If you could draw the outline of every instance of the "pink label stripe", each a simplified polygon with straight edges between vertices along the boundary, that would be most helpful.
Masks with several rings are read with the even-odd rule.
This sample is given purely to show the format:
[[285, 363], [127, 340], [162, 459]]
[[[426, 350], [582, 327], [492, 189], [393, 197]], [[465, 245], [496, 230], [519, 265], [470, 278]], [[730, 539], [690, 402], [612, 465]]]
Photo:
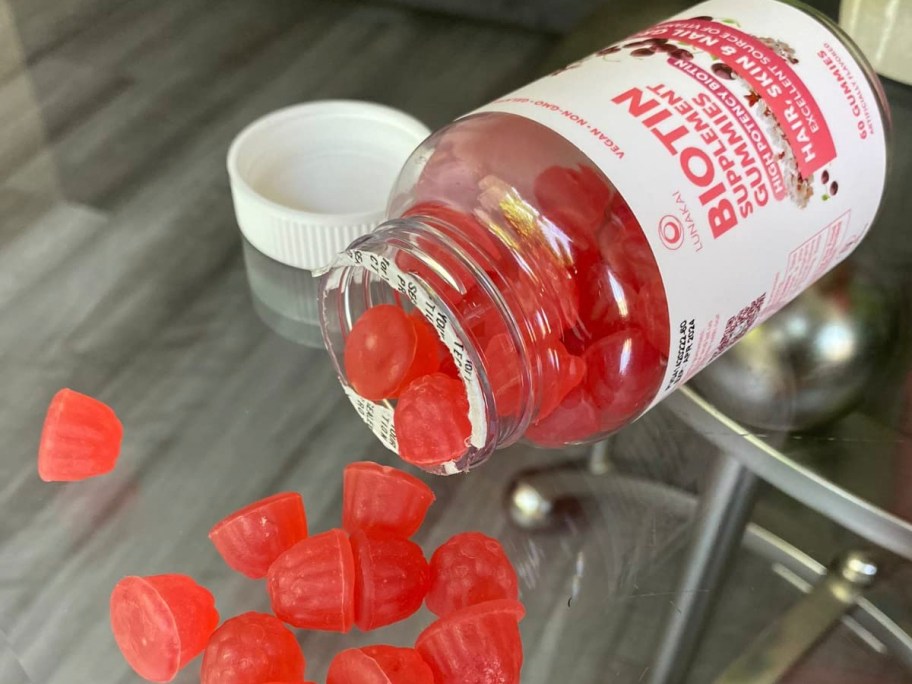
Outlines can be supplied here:
[[662, 37], [687, 44], [713, 55], [730, 67], [754, 89], [772, 113], [782, 130], [795, 156], [800, 173], [806, 178], [835, 159], [836, 151], [833, 139], [819, 106], [810, 91], [788, 62], [760, 40], [727, 24], [697, 19], [664, 22], [638, 35], [652, 37]]
[[731, 119], [737, 121], [745, 135], [746, 140], [750, 141], [760, 165], [765, 171], [773, 195], [778, 201], [788, 196], [778, 158], [765, 135], [736, 95], [714, 76], [691, 61], [685, 59], [669, 58], [668, 62], [674, 67], [696, 80], [713, 94], [730, 115]]

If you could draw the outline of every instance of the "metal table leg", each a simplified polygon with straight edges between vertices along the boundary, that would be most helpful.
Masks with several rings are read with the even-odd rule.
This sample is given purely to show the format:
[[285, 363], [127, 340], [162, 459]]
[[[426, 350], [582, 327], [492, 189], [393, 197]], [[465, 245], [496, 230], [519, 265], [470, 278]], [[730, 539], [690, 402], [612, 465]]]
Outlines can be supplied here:
[[649, 684], [676, 684], [684, 680], [697, 647], [713, 603], [732, 559], [738, 549], [754, 503], [758, 480], [756, 476], [734, 459], [719, 455], [712, 469], [708, 488], [701, 498], [696, 514], [691, 544], [660, 646], [650, 674]]
[[715, 680], [713, 684], [775, 684], [815, 646], [817, 642], [842, 620], [843, 616], [855, 607], [864, 590], [871, 586], [877, 573], [877, 566], [868, 553], [854, 551], [838, 560], [833, 569], [812, 591], [799, 601], [784, 615], [770, 626]]

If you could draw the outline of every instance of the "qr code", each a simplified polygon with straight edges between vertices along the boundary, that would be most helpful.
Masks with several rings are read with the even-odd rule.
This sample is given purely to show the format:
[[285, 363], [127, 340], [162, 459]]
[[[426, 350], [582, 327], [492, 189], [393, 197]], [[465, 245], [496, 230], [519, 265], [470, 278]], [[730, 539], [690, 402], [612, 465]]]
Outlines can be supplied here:
[[765, 301], [766, 293], [764, 293], [747, 306], [743, 308], [734, 316], [727, 321], [723, 335], [713, 355], [714, 358], [721, 354], [742, 337], [751, 329], [756, 322], [763, 307]]

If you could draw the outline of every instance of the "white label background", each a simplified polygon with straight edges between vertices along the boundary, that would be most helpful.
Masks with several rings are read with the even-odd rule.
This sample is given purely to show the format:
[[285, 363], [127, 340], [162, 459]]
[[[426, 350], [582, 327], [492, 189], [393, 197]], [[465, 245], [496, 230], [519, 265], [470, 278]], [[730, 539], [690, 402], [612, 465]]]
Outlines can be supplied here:
[[[686, 179], [678, 159], [671, 156], [659, 139], [626, 106], [611, 100], [632, 87], [666, 86], [687, 100], [709, 92], [702, 84], [671, 64], [665, 53], [635, 58], [628, 49], [604, 55], [595, 54], [569, 68], [524, 87], [476, 112], [504, 112], [526, 117], [553, 129], [583, 151], [612, 181], [633, 209], [656, 257], [667, 294], [671, 331], [668, 369], [656, 403], [699, 370], [728, 345], [722, 341], [728, 325], [731, 344], [751, 325], [763, 321], [853, 250], [870, 226], [883, 192], [886, 156], [883, 126], [875, 96], [862, 71], [836, 36], [801, 10], [773, 1], [709, 0], [677, 16], [676, 20], [708, 15], [754, 37], [771, 37], [792, 46], [799, 61], [791, 66], [818, 105], [835, 144], [836, 158], [824, 167], [829, 176], [825, 189], [819, 169], [814, 175], [813, 195], [804, 209], [788, 198], [770, 201], [716, 239], [698, 199], [702, 191]], [[715, 61], [711, 55], [682, 43], [702, 69], [709, 73]], [[725, 80], [724, 85], [747, 105], [745, 83]], [[684, 229], [682, 238], [667, 248], [660, 233], [674, 237], [677, 224]], [[771, 121], [758, 117], [753, 107], [750, 111], [761, 131], [770, 131]], [[847, 89], [834, 76], [823, 56], [836, 63]], [[839, 184], [835, 195], [824, 192], [834, 180]], [[693, 222], [689, 227], [684, 210], [685, 205]]]

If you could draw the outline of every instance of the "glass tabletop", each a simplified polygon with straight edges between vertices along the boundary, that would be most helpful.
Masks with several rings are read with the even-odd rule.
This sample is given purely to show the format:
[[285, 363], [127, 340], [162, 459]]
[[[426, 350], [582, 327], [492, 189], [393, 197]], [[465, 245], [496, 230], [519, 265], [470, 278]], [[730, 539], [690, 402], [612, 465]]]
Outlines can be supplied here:
[[[186, 572], [214, 592], [222, 617], [270, 608], [264, 585], [229, 571], [206, 537], [213, 524], [242, 505], [282, 490], [302, 493], [311, 531], [329, 530], [341, 523], [341, 471], [350, 460], [370, 459], [395, 464], [348, 404], [318, 339], [312, 305], [313, 280], [266, 258], [241, 240], [234, 221], [224, 162], [230, 140], [247, 122], [280, 106], [316, 98], [362, 98], [392, 104], [436, 126], [533, 77], [557, 42], [552, 35], [381, 5], [328, 2], [174, 0], [133, 2], [0, 0], [0, 368], [4, 456], [0, 461], [0, 683], [139, 682], [118, 653], [107, 618], [112, 587], [122, 576]], [[417, 540], [427, 554], [457, 531], [478, 530], [499, 538], [517, 567], [526, 609], [524, 682], [645, 683], [675, 591], [690, 524], [713, 460], [725, 451], [662, 406], [598, 449], [535, 450], [516, 444], [467, 477], [425, 478], [438, 497]], [[754, 635], [803, 595], [817, 566], [793, 549], [788, 567], [770, 539], [784, 537], [820, 561], [859, 539], [800, 505], [766, 494], [758, 502], [757, 523], [737, 561], [688, 682], [709, 682]], [[902, 520], [912, 521], [902, 482], [909, 477], [909, 441], [900, 410], [906, 370], [899, 370], [858, 411], [816, 435], [787, 435], [779, 448], [784, 455]], [[63, 386], [94, 395], [114, 407], [124, 424], [124, 447], [115, 471], [80, 483], [41, 483], [34, 460], [49, 398]], [[899, 659], [843, 622], [789, 681], [909, 683], [912, 679]], [[894, 183], [882, 221], [857, 257], [889, 273], [895, 292], [907, 286], [912, 246], [900, 229], [908, 194]], [[307, 678], [322, 682], [330, 659], [341, 649], [371, 643], [410, 644], [433, 617], [424, 609], [407, 622], [366, 634], [297, 633], [308, 661]], [[910, 134], [908, 89], [891, 84], [900, 150]], [[884, 589], [899, 620], [911, 601], [902, 569]], [[549, 510], [525, 508], [521, 487], [533, 482], [556, 494]], [[857, 422], [876, 426], [875, 437], [852, 438]], [[912, 159], [901, 150], [893, 161], [899, 179]], [[199, 659], [174, 681], [198, 681]], [[664, 16], [669, 8], [657, 2], [652, 18]], [[834, 445], [836, 456], [807, 446]], [[832, 652], [849, 664], [834, 670]]]

